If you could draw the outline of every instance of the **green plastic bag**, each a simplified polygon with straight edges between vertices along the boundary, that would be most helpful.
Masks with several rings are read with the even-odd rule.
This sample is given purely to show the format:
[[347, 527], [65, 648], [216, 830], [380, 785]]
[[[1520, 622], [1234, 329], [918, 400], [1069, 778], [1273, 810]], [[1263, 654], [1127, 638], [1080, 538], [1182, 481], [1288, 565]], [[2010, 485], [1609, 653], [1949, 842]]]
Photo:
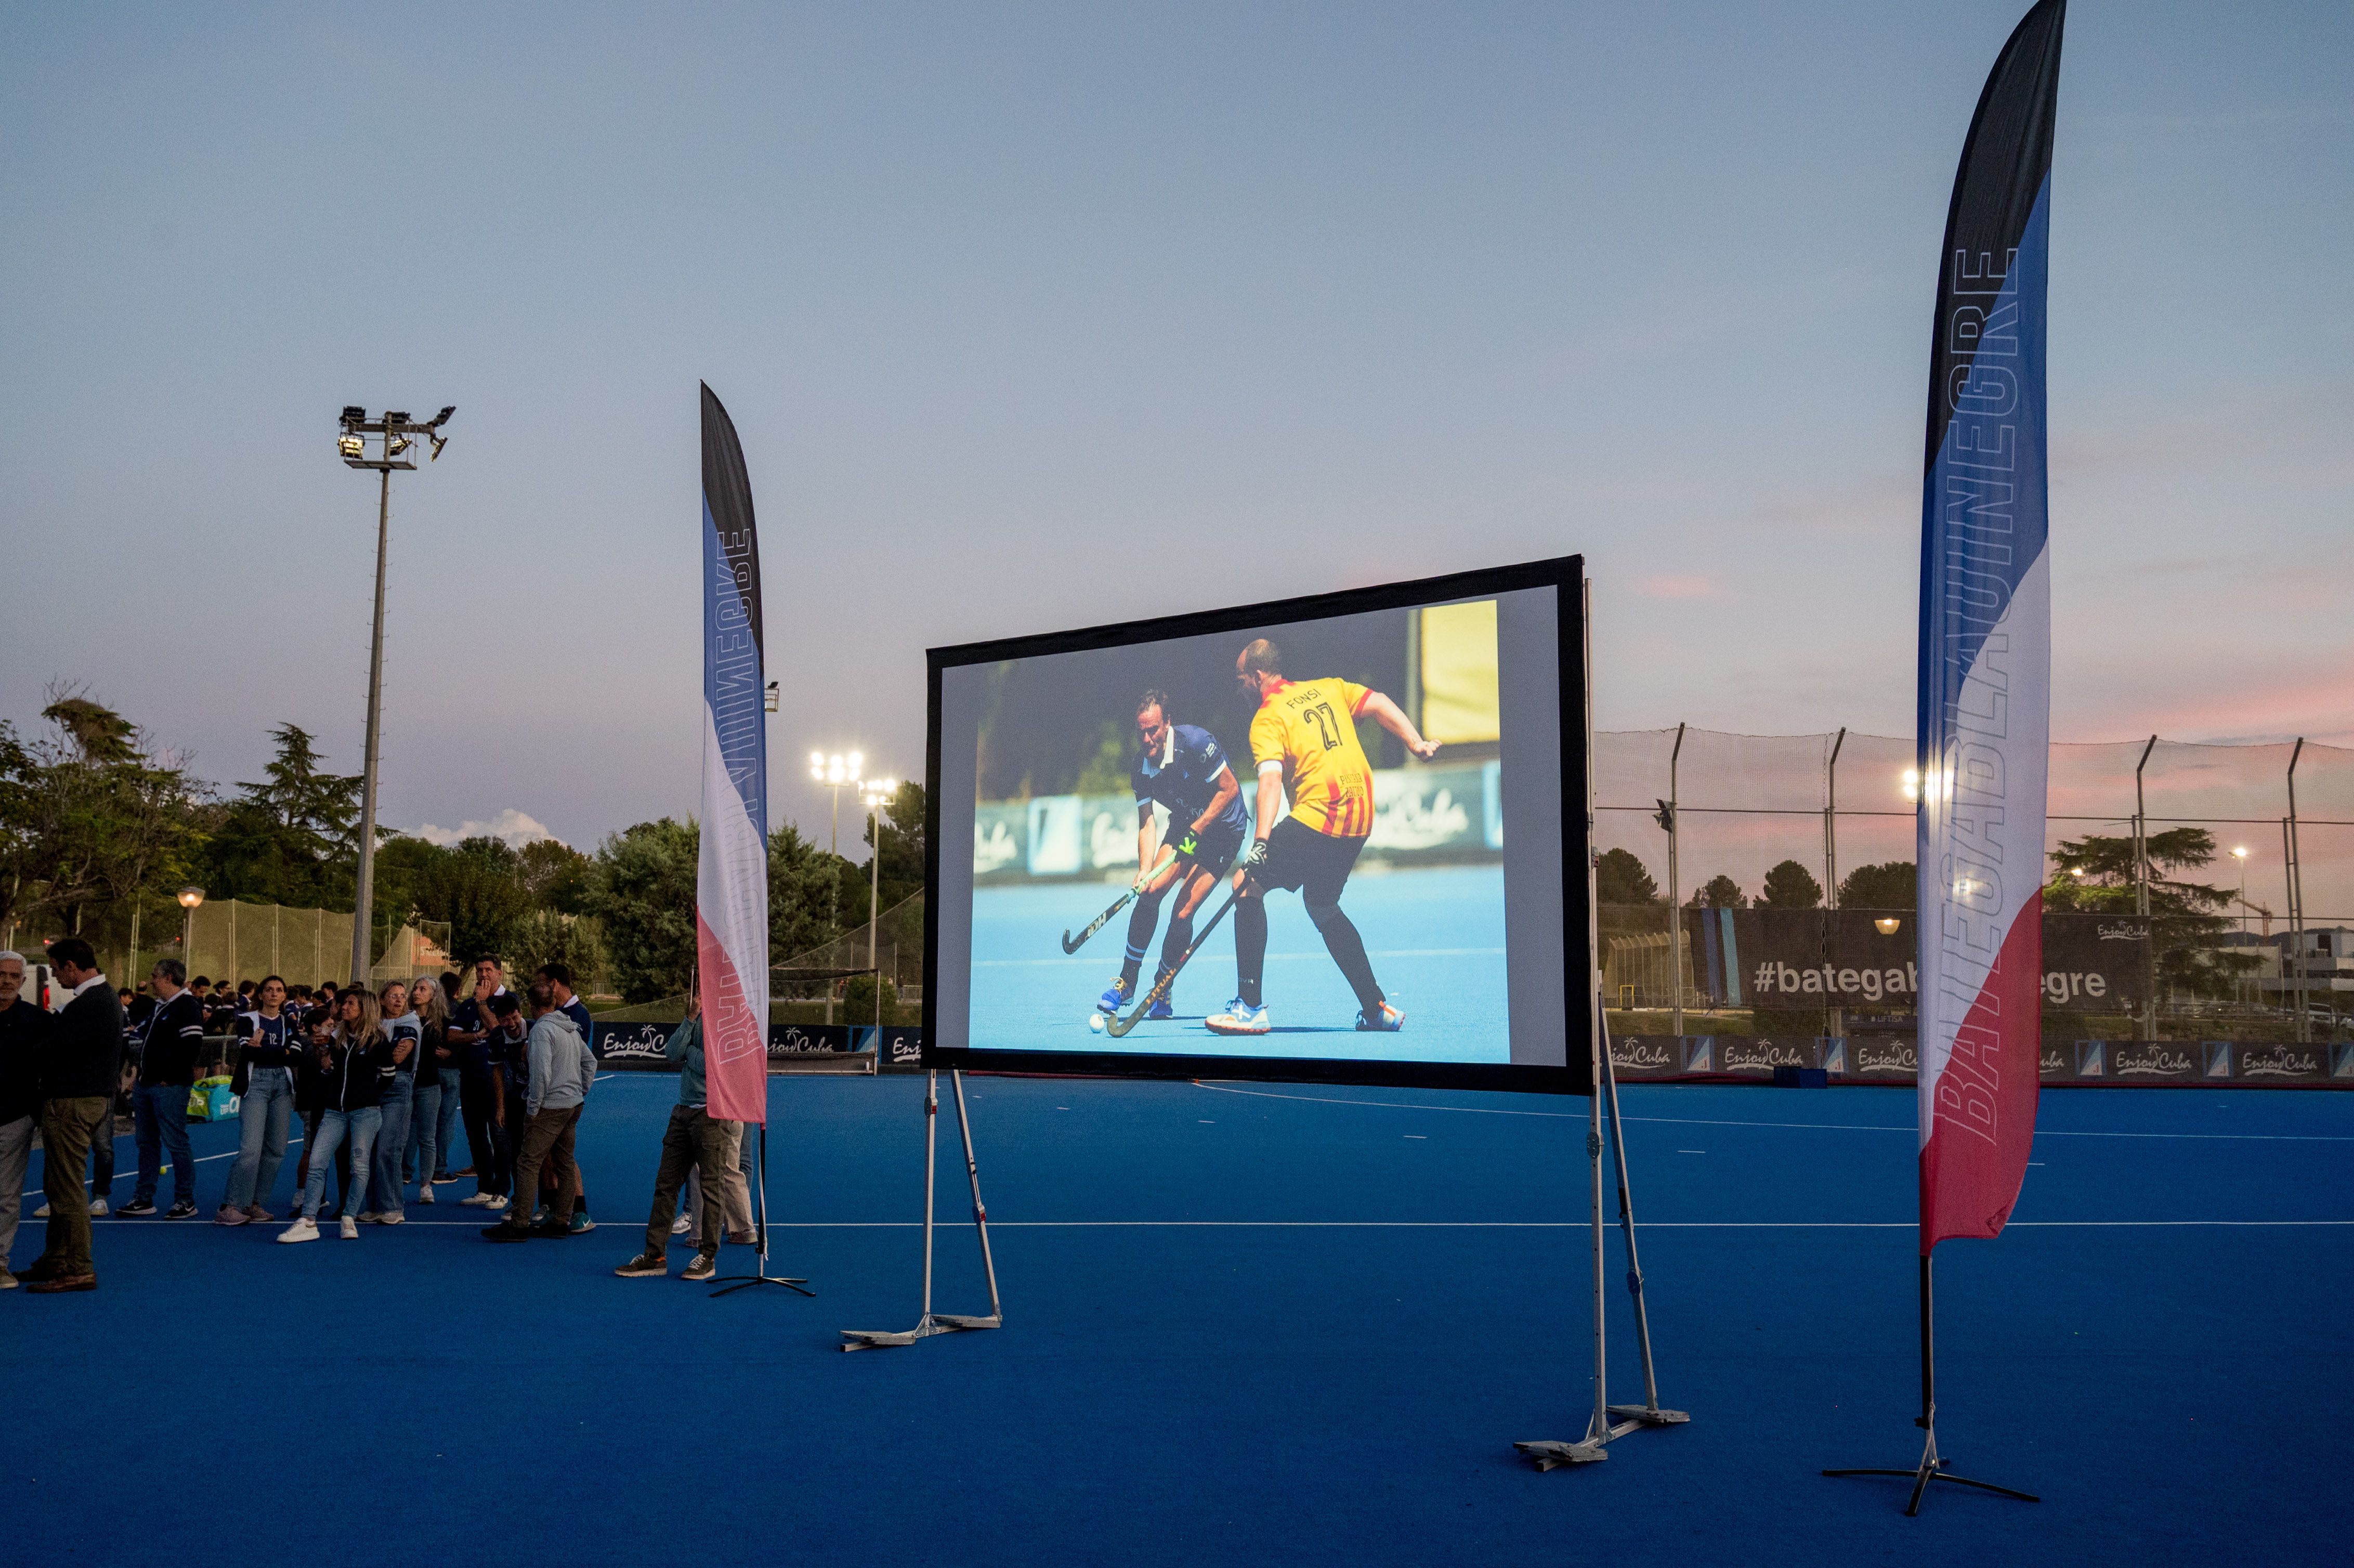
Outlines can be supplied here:
[[217, 1121], [232, 1119], [239, 1114], [239, 1097], [232, 1091], [230, 1079], [227, 1075], [201, 1079], [191, 1086], [186, 1105], [186, 1116], [189, 1120]]

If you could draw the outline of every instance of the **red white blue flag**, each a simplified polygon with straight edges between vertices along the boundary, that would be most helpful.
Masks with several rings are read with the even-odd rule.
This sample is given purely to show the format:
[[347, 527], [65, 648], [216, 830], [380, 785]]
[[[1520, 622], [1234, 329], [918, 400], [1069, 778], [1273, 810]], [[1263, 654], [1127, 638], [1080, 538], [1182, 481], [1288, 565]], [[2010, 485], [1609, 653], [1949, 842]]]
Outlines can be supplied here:
[[769, 994], [765, 688], [759, 559], [748, 480], [735, 428], [707, 384], [701, 391], [703, 492], [704, 726], [696, 928], [708, 1112], [714, 1118], [765, 1124]]
[[2017, 1201], [2031, 1148], [2038, 1092], [2051, 623], [2046, 478], [2045, 317], [2052, 152], [2065, 0], [2041, 0], [2014, 31], [1988, 79], [1961, 157], [1942, 249], [1929, 396], [1924, 505], [1917, 730], [1922, 795], [1918, 821], [1920, 1248], [1924, 1257], [1945, 1237], [1998, 1235]]

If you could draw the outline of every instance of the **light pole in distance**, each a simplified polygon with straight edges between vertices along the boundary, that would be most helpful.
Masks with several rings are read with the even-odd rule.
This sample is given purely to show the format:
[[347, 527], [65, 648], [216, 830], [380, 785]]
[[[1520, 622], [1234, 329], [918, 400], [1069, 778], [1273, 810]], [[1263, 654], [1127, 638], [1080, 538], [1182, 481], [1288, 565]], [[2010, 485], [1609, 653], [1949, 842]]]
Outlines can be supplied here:
[[[206, 899], [206, 890], [190, 885], [180, 889], [176, 896], [185, 912], [181, 960], [189, 972], [193, 973], [193, 922], [196, 910]], [[135, 967], [137, 956], [134, 950], [133, 962]]]
[[[861, 753], [854, 750], [844, 754], [812, 751], [810, 755], [811, 779], [829, 789], [832, 799], [832, 827], [829, 844], [829, 855], [838, 859], [839, 805], [841, 791], [845, 788], [858, 789], [864, 785], [860, 774], [864, 760]], [[838, 876], [830, 882], [829, 927], [838, 924]]]
[[886, 779], [864, 780], [861, 787], [861, 800], [870, 813], [873, 826], [872, 842], [869, 938], [869, 969], [874, 977], [878, 1053], [882, 1012], [882, 980], [879, 969], [877, 938], [879, 921], [879, 874], [883, 809], [896, 794], [896, 781]]
[[[349, 467], [379, 471], [380, 493], [373, 617], [351, 966], [353, 983], [366, 984], [372, 964], [373, 853], [375, 849], [390, 472], [414, 470], [418, 465], [408, 454], [420, 436], [430, 444], [429, 461], [437, 461], [448, 440], [440, 431], [455, 409], [447, 405], [429, 421], [414, 422], [406, 411], [387, 410], [380, 418], [370, 420], [364, 407], [345, 405], [339, 418], [338, 452]], [[368, 456], [372, 438], [377, 456]]]

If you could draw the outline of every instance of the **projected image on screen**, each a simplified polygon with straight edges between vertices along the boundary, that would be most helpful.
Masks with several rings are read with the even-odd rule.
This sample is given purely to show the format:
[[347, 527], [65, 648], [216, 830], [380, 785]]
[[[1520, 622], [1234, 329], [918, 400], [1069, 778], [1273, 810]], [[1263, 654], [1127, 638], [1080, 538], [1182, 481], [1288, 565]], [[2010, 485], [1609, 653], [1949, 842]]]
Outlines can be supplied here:
[[1172, 634], [1163, 624], [1113, 644], [943, 664], [940, 670], [940, 981], [930, 1038], [970, 1052], [1552, 1067], [1565, 1062], [1559, 590], [1543, 586]]

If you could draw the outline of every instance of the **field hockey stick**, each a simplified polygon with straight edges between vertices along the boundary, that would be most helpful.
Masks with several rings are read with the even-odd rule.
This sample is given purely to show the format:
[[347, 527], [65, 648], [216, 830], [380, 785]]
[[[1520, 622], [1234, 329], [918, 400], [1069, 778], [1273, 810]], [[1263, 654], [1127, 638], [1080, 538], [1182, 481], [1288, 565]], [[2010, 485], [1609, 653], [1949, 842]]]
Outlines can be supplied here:
[[1125, 1036], [1150, 1008], [1164, 1000], [1177, 977], [1240, 897], [1242, 889], [1237, 887], [1207, 924], [1198, 933], [1180, 956], [1176, 965], [1159, 978], [1132, 1012], [1124, 1018], [1115, 1017], [1108, 1022], [1106, 1031], [1114, 1038]]
[[1140, 885], [1160, 875], [1176, 859], [1173, 848], [1164, 845], [1167, 854], [1158, 862], [1151, 872], [1133, 885], [1075, 938], [1066, 929], [1062, 937], [1063, 950], [1067, 955], [1074, 953], [1136, 896]]

